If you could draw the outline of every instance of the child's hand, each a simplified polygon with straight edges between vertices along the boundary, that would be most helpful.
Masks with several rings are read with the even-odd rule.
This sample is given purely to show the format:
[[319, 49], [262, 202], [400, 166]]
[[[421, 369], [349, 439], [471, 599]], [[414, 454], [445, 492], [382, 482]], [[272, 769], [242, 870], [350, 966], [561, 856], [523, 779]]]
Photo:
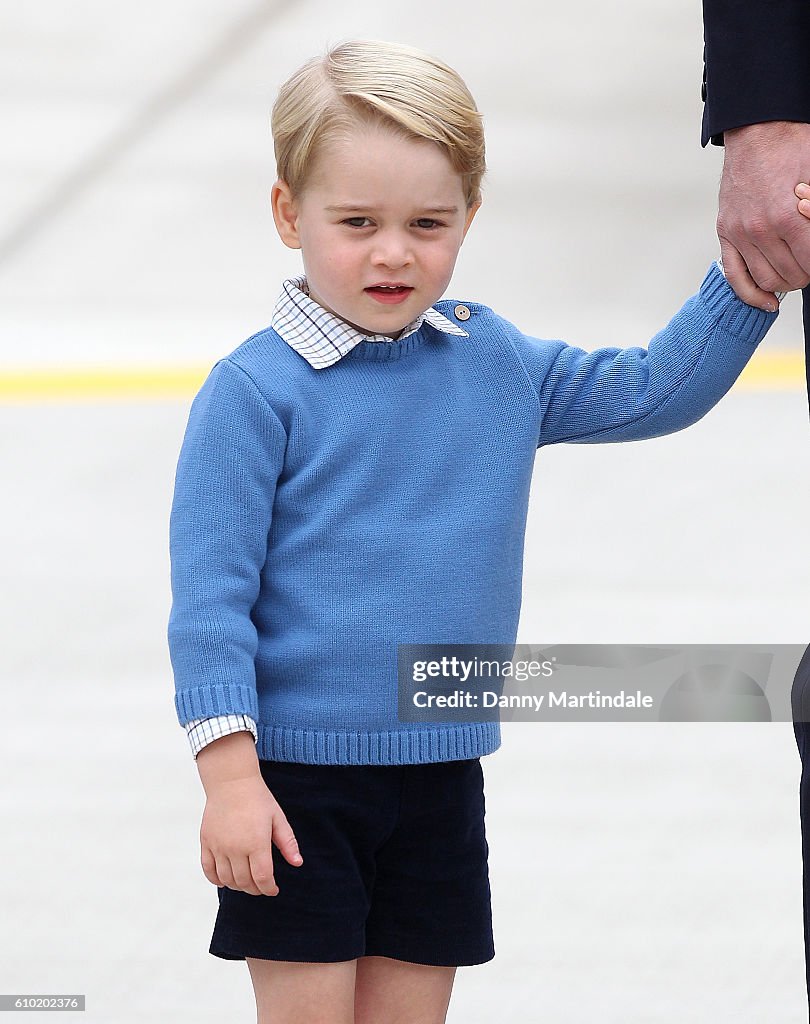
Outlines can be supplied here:
[[810, 185], [803, 183], [799, 183], [795, 189], [795, 194], [799, 200], [798, 207], [798, 211], [810, 220]]
[[255, 895], [277, 895], [280, 890], [274, 881], [272, 850], [273, 842], [287, 861], [296, 868], [303, 863], [294, 834], [281, 808], [260, 775], [223, 781], [208, 792], [200, 833], [202, 867], [206, 878], [214, 884]]

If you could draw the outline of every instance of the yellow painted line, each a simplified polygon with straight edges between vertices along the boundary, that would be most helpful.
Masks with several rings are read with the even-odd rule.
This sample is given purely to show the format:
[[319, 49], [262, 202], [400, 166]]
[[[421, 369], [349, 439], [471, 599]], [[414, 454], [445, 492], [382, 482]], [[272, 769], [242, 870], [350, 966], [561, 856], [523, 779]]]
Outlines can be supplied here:
[[777, 350], [772, 352], [758, 351], [746, 367], [734, 387], [744, 390], [800, 390], [806, 388], [805, 375], [804, 353], [800, 351], [781, 351]]
[[[165, 400], [188, 401], [196, 394], [211, 369], [213, 362], [206, 366], [124, 367], [90, 367], [0, 368], [0, 404], [19, 403], [77, 401]], [[801, 390], [805, 387], [804, 355], [800, 351], [757, 352], [735, 385], [735, 389], [760, 391]]]
[[28, 368], [0, 369], [0, 403], [66, 401], [107, 401], [160, 399], [185, 400], [193, 397], [199, 389], [214, 362], [207, 366], [155, 367], [75, 368]]

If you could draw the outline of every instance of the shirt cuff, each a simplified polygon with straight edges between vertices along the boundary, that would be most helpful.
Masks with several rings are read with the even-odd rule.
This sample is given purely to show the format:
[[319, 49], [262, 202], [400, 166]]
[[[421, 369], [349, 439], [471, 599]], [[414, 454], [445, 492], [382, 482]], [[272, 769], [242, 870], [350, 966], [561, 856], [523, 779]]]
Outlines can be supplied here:
[[233, 714], [189, 721], [185, 726], [195, 761], [200, 750], [205, 746], [217, 739], [238, 731], [248, 731], [252, 734], [254, 742], [258, 742], [257, 726], [254, 720], [249, 716], [244, 714]]

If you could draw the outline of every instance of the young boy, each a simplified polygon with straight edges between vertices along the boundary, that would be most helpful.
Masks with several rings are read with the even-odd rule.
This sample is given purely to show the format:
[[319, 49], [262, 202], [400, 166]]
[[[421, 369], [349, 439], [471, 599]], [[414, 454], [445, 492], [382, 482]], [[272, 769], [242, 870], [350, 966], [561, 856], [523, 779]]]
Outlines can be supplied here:
[[585, 350], [528, 336], [481, 303], [443, 299], [463, 239], [479, 208], [485, 153], [481, 116], [459, 75], [440, 61], [407, 46], [354, 40], [308, 62], [282, 86], [271, 120], [279, 173], [270, 198], [281, 241], [302, 251], [304, 276], [285, 281], [271, 323], [214, 365], [192, 405], [178, 464], [170, 526], [172, 606], [168, 632], [179, 722], [187, 727], [207, 799], [201, 829], [202, 871], [218, 888], [219, 906], [210, 953], [248, 962], [261, 1022], [445, 1021], [456, 966], [483, 963], [494, 957], [481, 758], [500, 746], [499, 723], [407, 724], [397, 718], [397, 644], [515, 643], [520, 608], [523, 541], [531, 476], [538, 447], [552, 443], [626, 441], [671, 433], [699, 420], [730, 388], [777, 315], [739, 301], [717, 266], [648, 348]]

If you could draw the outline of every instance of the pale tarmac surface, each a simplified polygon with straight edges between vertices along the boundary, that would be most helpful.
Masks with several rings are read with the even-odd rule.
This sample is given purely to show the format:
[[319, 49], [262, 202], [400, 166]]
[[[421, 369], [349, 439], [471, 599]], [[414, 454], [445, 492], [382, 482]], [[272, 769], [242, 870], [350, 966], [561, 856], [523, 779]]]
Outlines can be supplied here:
[[[0, 207], [0, 368], [193, 365], [203, 370], [269, 321], [281, 279], [300, 265], [275, 237], [267, 199], [273, 176], [268, 114], [279, 83], [310, 54], [352, 35], [399, 39], [432, 51], [460, 69], [486, 116], [490, 168], [483, 207], [463, 249], [448, 297], [484, 301], [529, 333], [582, 344], [645, 344], [696, 288], [717, 250], [712, 221], [722, 152], [699, 148], [701, 28], [697, 2], [544, 8], [511, 0], [479, 15], [462, 4], [243, 4], [172, 2], [127, 12], [87, 0], [66, 7], [50, 2], [0, 9], [4, 77], [0, 113], [6, 139]], [[192, 393], [170, 400], [76, 400], [0, 405], [4, 482], [3, 693], [4, 843], [0, 993], [86, 993], [88, 1022], [248, 1022], [256, 1019], [247, 967], [208, 955], [217, 894], [200, 869], [198, 833], [204, 798], [183, 731], [176, 722], [165, 631], [169, 608], [167, 528], [175, 463]], [[527, 1022], [788, 1022], [805, 1018], [798, 807], [799, 760], [790, 722], [767, 724], [504, 723], [502, 749], [484, 760], [496, 959], [459, 972], [447, 1020], [477, 1024], [504, 1017]], [[538, 454], [527, 533], [521, 642], [800, 643], [810, 640], [810, 599], [807, 592], [810, 428], [802, 389], [764, 390], [739, 387], [697, 426], [671, 437], [629, 445], [561, 446]], [[800, 349], [799, 299], [793, 295], [762, 349]]]

